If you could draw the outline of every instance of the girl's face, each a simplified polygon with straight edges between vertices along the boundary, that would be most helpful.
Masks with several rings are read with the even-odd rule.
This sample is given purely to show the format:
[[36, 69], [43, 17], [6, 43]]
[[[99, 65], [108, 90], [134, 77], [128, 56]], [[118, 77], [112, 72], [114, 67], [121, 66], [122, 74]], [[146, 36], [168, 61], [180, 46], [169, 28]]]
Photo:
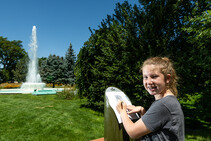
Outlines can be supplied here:
[[166, 81], [163, 74], [161, 73], [159, 68], [154, 65], [147, 65], [145, 66], [144, 66], [142, 70], [143, 76], [143, 82], [145, 89], [150, 93], [148, 94], [154, 95], [161, 94], [165, 93], [166, 89], [166, 84], [170, 81], [167, 79]]

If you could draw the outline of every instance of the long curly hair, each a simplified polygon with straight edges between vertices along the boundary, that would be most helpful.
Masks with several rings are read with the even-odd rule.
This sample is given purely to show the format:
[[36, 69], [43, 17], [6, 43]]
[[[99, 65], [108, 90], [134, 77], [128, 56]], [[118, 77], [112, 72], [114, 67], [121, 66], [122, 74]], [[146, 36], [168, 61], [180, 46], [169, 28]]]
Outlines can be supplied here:
[[160, 70], [160, 71], [164, 76], [165, 80], [167, 79], [167, 75], [170, 74], [170, 80], [167, 86], [167, 90], [168, 88], [176, 97], [178, 93], [177, 89], [177, 85], [178, 77], [177, 77], [175, 69], [174, 69], [172, 61], [169, 58], [165, 57], [152, 57], [150, 58], [146, 60], [145, 60], [140, 69], [140, 72], [142, 72], [144, 66], [149, 65], [153, 65], [157, 66]]

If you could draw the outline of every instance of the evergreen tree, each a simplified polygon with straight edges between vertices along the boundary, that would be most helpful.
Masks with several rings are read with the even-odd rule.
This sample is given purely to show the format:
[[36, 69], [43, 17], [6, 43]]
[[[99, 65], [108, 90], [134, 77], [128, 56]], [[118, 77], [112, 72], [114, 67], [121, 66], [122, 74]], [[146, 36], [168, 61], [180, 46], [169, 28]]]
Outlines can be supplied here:
[[[92, 82], [93, 76], [91, 73], [92, 66], [91, 68], [91, 66], [93, 62], [94, 58], [92, 50], [92, 49], [91, 45], [90, 47], [91, 41], [87, 41], [84, 43], [84, 47], [81, 48], [79, 53], [77, 57], [78, 58], [76, 62], [75, 71], [76, 79], [76, 83], [79, 91], [78, 92], [80, 97], [87, 97], [90, 93], [88, 92], [89, 90], [90, 83]], [[91, 36], [90, 38], [92, 38]]]
[[[87, 105], [97, 108], [98, 110], [102, 110], [103, 106], [104, 94], [105, 89], [109, 86], [115, 86], [119, 88], [124, 90], [131, 97], [135, 97], [138, 93], [137, 89], [131, 89], [131, 87], [141, 87], [140, 79], [137, 75], [139, 71], [140, 61], [134, 62], [142, 54], [139, 54], [140, 50], [142, 47], [139, 43], [137, 32], [135, 32], [137, 28], [134, 17], [134, 13], [131, 6], [126, 2], [122, 5], [118, 4], [117, 6], [116, 13], [113, 17], [109, 16], [101, 22], [101, 26], [99, 30], [94, 30], [95, 33], [91, 35], [91, 36], [79, 53], [78, 58], [76, 65], [76, 71], [77, 85], [79, 88], [79, 95], [87, 97], [88, 101]], [[147, 97], [145, 100], [147, 101]]]
[[63, 82], [65, 78], [64, 74], [65, 68], [64, 59], [65, 58], [54, 55], [49, 55], [49, 57], [45, 60], [43, 60], [40, 68], [40, 74], [42, 78], [43, 81], [49, 83], [53, 83], [53, 88], [57, 82], [57, 84], [63, 83]]
[[65, 61], [66, 69], [65, 67], [66, 71], [65, 70], [66, 79], [64, 81], [65, 84], [69, 84], [71, 85], [75, 84], [75, 78], [74, 71], [76, 59], [72, 46], [71, 42], [65, 56]]

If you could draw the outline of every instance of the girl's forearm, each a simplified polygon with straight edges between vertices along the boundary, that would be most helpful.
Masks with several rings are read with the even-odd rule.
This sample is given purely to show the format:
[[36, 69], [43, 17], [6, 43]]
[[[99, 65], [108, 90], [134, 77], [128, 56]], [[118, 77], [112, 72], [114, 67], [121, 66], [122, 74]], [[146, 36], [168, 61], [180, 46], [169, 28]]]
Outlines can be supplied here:
[[133, 133], [134, 133], [133, 130], [134, 124], [128, 116], [127, 112], [126, 111], [122, 111], [120, 114], [124, 127], [126, 131], [131, 138], [134, 138]]
[[151, 132], [145, 125], [142, 120], [143, 119], [140, 119], [134, 123], [133, 122], [128, 116], [127, 112], [123, 110], [120, 113], [121, 118], [123, 122], [124, 127], [129, 136], [134, 139], [137, 138], [141, 137], [142, 136]]

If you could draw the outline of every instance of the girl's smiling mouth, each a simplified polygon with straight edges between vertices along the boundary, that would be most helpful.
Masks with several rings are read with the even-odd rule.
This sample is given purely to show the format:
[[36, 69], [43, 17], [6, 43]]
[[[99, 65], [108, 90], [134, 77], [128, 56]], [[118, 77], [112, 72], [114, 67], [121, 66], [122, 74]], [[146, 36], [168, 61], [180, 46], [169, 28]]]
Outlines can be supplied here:
[[158, 88], [155, 86], [148, 86], [148, 88], [150, 91], [154, 91]]

